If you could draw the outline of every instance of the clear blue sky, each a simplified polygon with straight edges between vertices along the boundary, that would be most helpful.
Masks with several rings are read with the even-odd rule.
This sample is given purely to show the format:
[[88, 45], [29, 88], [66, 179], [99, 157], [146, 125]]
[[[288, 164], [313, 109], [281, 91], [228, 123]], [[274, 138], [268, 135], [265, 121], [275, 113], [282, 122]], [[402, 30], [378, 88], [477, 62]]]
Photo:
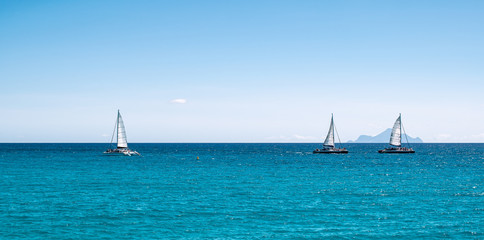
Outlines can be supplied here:
[[127, 130], [129, 142], [319, 142], [327, 131], [331, 113], [335, 113], [335, 122], [343, 141], [355, 139], [361, 134], [374, 135], [392, 126], [400, 111], [408, 134], [430, 142], [484, 142], [484, 1], [215, 1], [0, 1], [0, 113], [0, 142], [109, 142], [117, 110], [121, 110]]

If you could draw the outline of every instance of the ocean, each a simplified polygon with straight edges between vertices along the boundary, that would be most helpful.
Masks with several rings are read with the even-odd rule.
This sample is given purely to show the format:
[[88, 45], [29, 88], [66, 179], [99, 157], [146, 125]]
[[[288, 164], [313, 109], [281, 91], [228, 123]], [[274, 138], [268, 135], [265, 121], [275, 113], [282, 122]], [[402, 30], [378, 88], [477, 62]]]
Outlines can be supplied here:
[[101, 153], [107, 148], [107, 144], [0, 144], [0, 239], [327, 239], [436, 239], [441, 238], [464, 239], [484, 239], [484, 144], [411, 144], [417, 154], [377, 154], [386, 144], [345, 144], [351, 153], [344, 155], [311, 154], [321, 144], [141, 144], [129, 144], [131, 148], [141, 153], [142, 157], [107, 156]]

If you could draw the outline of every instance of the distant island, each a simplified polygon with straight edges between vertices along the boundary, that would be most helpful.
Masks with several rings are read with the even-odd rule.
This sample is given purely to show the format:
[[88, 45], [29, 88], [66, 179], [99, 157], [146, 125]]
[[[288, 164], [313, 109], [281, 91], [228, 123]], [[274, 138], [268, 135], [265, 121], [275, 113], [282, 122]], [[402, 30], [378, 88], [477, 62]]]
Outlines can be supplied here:
[[[349, 139], [348, 143], [384, 143], [389, 142], [390, 137], [392, 129], [390, 128], [387, 129], [381, 133], [375, 136], [361, 135], [354, 141]], [[413, 138], [407, 135], [403, 134], [402, 137], [402, 143], [407, 141], [407, 138], [409, 143], [423, 143], [423, 142], [419, 137]]]

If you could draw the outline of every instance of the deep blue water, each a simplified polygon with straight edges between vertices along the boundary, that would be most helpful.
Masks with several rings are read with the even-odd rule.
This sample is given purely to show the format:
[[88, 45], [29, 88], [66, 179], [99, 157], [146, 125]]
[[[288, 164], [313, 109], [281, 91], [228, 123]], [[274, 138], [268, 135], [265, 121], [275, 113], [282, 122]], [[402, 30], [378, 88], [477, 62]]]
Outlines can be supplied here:
[[484, 239], [484, 144], [412, 144], [417, 153], [412, 155], [396, 155], [375, 153], [385, 144], [345, 144], [351, 152], [346, 155], [313, 155], [311, 151], [320, 144], [130, 144], [131, 148], [139, 151], [143, 157], [110, 157], [102, 154], [107, 144], [0, 144], [0, 239], [199, 239], [203, 238], [234, 239], [293, 239], [350, 238], [383, 239], [393, 238], [410, 239], [435, 238]]

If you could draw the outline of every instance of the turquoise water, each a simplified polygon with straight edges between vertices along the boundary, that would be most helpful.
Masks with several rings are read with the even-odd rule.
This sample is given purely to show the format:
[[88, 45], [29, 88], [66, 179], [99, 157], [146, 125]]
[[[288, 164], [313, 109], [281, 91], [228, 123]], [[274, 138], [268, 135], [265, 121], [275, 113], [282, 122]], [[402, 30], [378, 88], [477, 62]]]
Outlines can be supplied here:
[[471, 239], [484, 239], [484, 144], [413, 144], [417, 153], [412, 155], [388, 155], [375, 153], [385, 144], [347, 144], [350, 155], [314, 155], [310, 152], [319, 144], [131, 144], [130, 147], [140, 152], [143, 157], [110, 157], [102, 154], [107, 144], [0, 144], [0, 238], [5, 239], [237, 239], [288, 239], [355, 238], [378, 239], [396, 238], [407, 239], [436, 238]]

